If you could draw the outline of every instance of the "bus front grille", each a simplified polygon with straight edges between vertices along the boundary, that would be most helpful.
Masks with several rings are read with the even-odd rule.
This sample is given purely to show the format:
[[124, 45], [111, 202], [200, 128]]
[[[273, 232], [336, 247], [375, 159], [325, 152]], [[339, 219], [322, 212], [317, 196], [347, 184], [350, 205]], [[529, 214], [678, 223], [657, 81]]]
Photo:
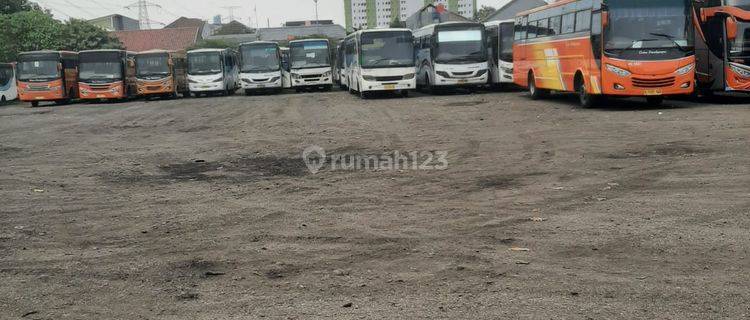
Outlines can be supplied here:
[[376, 81], [382, 82], [393, 81], [398, 81], [403, 79], [403, 76], [384, 76], [380, 77], [375, 77]]
[[675, 82], [675, 77], [669, 77], [667, 78], [650, 79], [636, 78], [632, 78], [632, 82], [635, 87], [646, 88], [657, 88], [673, 86]]
[[301, 77], [305, 79], [315, 78], [319, 78], [323, 75], [319, 74], [314, 74], [310, 75], [302, 75]]
[[28, 88], [28, 90], [33, 92], [48, 91], [49, 89], [49, 87], [45, 85], [46, 86], [38, 86], [30, 85]]

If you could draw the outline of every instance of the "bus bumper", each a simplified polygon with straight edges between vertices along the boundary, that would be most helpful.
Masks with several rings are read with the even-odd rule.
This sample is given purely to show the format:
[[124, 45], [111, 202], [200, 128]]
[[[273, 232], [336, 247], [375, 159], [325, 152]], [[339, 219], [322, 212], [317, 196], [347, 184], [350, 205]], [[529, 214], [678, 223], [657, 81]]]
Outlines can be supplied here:
[[158, 95], [174, 93], [175, 91], [173, 80], [170, 78], [154, 81], [150, 81], [138, 80], [137, 85], [138, 94], [143, 96], [154, 95]]
[[52, 101], [61, 100], [66, 98], [63, 88], [62, 80], [45, 83], [38, 83], [30, 84], [32, 83], [19, 82], [18, 89], [19, 100], [24, 102], [43, 101]]
[[224, 82], [222, 81], [223, 82], [209, 83], [190, 83], [189, 86], [189, 90], [192, 92], [213, 92], [222, 91], [225, 89], [224, 86]]
[[79, 83], [79, 95], [80, 99], [86, 100], [107, 99], [120, 99], [125, 97], [124, 87], [122, 82], [114, 82], [116, 83], [104, 84], [93, 84]]
[[363, 80], [361, 84], [362, 88], [359, 88], [364, 91], [385, 91], [408, 90], [412, 90], [416, 88], [416, 80], [417, 79], [413, 78], [408, 80], [403, 80], [383, 82], [375, 81], [367, 81]]
[[264, 82], [258, 82], [245, 78], [242, 79], [241, 88], [247, 90], [254, 90], [271, 89], [282, 88], [282, 83], [281, 78], [278, 76]]
[[442, 76], [436, 72], [435, 75], [435, 80], [433, 85], [438, 86], [473, 86], [484, 85], [488, 83], [488, 72], [485, 70], [483, 74], [479, 76], [470, 77], [464, 78], [458, 78], [448, 77]]
[[611, 59], [603, 61], [602, 93], [606, 95], [619, 96], [654, 96], [687, 95], [692, 94], [695, 89], [695, 61], [693, 57], [667, 62], [625, 62]]

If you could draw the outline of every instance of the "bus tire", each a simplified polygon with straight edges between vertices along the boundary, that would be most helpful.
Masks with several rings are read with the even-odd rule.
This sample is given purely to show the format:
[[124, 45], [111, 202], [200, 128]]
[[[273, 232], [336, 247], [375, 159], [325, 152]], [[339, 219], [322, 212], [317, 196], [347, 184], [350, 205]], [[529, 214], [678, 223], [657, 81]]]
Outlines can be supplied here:
[[528, 85], [529, 93], [532, 99], [534, 100], [538, 100], [543, 98], [546, 97], [548, 92], [546, 90], [538, 88], [536, 84], [534, 74], [530, 72], [528, 79]]
[[656, 107], [661, 106], [664, 100], [664, 97], [662, 96], [652, 96], [650, 97], [646, 97], [647, 103], [649, 106]]
[[575, 85], [581, 107], [586, 108], [590, 108], [596, 106], [597, 102], [597, 97], [588, 93], [586, 89], [585, 81], [584, 81], [582, 75], [578, 74], [575, 79]]
[[251, 96], [253, 94], [252, 90], [248, 89], [245, 90], [245, 95], [247, 96]]
[[37, 101], [32, 101], [31, 103], [31, 107], [34, 107], [35, 108], [39, 106], [39, 102]]
[[0, 97], [0, 104], [4, 105], [7, 101], [5, 96], [1, 96], [3, 97]]
[[400, 94], [402, 98], [408, 98], [409, 96], [409, 91], [407, 90], [402, 90]]

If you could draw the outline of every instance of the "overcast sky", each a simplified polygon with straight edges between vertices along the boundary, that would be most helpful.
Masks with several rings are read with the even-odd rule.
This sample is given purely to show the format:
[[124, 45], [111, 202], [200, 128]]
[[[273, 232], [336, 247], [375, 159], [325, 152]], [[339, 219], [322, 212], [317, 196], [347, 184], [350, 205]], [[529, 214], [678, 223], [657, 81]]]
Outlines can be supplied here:
[[[150, 3], [160, 5], [161, 8], [149, 7], [149, 15], [151, 20], [162, 23], [167, 24], [181, 16], [200, 18], [207, 20], [216, 15], [221, 15], [226, 19], [229, 15], [229, 9], [223, 7], [238, 6], [233, 10], [235, 19], [246, 24], [252, 19], [255, 27], [255, 14], [253, 10], [257, 4], [257, 13], [261, 28], [265, 27], [270, 19], [271, 27], [280, 26], [284, 21], [297, 20], [310, 20], [315, 18], [315, 8], [313, 0], [150, 0]], [[139, 14], [137, 8], [127, 9], [123, 8], [135, 0], [31, 0], [51, 10], [57, 18], [65, 20], [69, 17], [88, 19], [115, 13], [122, 14], [137, 19]], [[319, 0], [319, 19], [331, 19], [344, 26], [344, 13], [343, 6], [344, 0]], [[499, 6], [509, 0], [478, 0], [479, 5]], [[154, 28], [162, 27], [157, 23], [153, 23]]]

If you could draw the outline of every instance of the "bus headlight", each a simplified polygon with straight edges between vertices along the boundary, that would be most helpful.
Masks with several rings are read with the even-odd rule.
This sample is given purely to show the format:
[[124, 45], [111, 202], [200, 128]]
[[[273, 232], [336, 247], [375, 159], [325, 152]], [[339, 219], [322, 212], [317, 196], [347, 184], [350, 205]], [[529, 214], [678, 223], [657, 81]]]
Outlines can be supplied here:
[[450, 76], [447, 72], [443, 71], [435, 71], [436, 73], [437, 74], [444, 78], [450, 78]]
[[678, 69], [676, 72], [678, 75], [684, 75], [693, 70], [694, 66], [694, 64], [692, 63], [688, 65]]
[[300, 77], [300, 75], [296, 73], [291, 73], [291, 78], [294, 79], [299, 79]]
[[730, 67], [732, 71], [736, 73], [740, 76], [744, 78], [750, 78], [750, 70], [747, 68], [734, 63], [730, 63]]
[[407, 74], [403, 76], [403, 80], [409, 80], [414, 78], [415, 76], [415, 74], [413, 73], [409, 73], [411, 74]]
[[215, 83], [219, 82], [223, 82], [224, 79], [223, 78], [219, 78], [213, 81], [211, 81]]
[[270, 79], [269, 82], [275, 83], [276, 82], [281, 78], [279, 77], [274, 77]]
[[330, 77], [332, 75], [331, 71], [327, 71], [323, 73], [322, 76], [323, 77]]
[[189, 79], [189, 81], [188, 79], [189, 83], [199, 83], [197, 81], [193, 79]]
[[607, 70], [621, 77], [626, 77], [631, 75], [632, 74], [628, 71], [624, 69], [608, 64], [606, 64], [606, 66]]
[[480, 70], [477, 74], [476, 77], [480, 77], [485, 75], [488, 71], [487, 69], [482, 69], [484, 70]]
[[376, 77], [368, 75], [362, 75], [362, 79], [366, 81], [376, 81]]

